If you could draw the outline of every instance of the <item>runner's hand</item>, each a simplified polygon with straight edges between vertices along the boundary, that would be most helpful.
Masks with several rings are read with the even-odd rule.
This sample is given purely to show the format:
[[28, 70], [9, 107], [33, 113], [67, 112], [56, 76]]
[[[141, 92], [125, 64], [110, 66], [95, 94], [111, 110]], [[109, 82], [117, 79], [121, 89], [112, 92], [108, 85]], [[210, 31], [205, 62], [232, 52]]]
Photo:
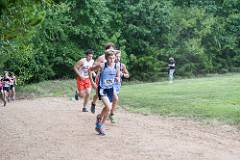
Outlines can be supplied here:
[[120, 77], [116, 77], [116, 80], [119, 84], [120, 81]]
[[97, 89], [97, 87], [96, 83], [92, 83], [92, 87], [95, 89]]
[[124, 77], [124, 73], [120, 72], [120, 77]]

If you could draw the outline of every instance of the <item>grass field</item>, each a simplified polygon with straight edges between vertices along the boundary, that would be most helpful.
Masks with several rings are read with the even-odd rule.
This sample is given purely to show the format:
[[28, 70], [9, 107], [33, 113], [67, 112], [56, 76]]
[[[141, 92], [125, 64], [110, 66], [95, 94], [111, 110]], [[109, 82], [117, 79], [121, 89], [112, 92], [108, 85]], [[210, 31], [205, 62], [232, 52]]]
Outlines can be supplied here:
[[[120, 105], [130, 111], [143, 113], [146, 114], [158, 114], [163, 116], [186, 117], [194, 119], [207, 120], [216, 120], [231, 124], [240, 124], [240, 74], [233, 74], [229, 75], [217, 75], [212, 77], [193, 79], [189, 79], [177, 80], [170, 84], [168, 82], [144, 83], [134, 85], [132, 81], [130, 84], [125, 84], [122, 88], [120, 96], [121, 97], [121, 101]], [[19, 92], [20, 97], [57, 96], [67, 96], [72, 97], [75, 89], [75, 80], [58, 80], [56, 81], [47, 81], [36, 84], [29, 85], [19, 88]]]
[[228, 75], [204, 78], [192, 79], [178, 80], [171, 84], [167, 82], [150, 83], [146, 84], [128, 85], [122, 87], [121, 94], [121, 105], [131, 111], [139, 112], [147, 114], [159, 114], [165, 116], [179, 116], [188, 117], [196, 119], [207, 119], [223, 121], [232, 124], [240, 124], [240, 74], [237, 75]]

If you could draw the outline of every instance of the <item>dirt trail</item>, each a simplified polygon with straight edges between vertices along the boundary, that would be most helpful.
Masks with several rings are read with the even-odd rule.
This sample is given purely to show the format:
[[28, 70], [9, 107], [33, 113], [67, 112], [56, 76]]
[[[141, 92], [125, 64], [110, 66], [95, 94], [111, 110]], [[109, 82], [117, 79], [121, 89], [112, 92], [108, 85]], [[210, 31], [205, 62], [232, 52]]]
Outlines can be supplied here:
[[105, 124], [106, 136], [97, 136], [94, 130], [95, 115], [88, 113], [81, 113], [81, 101], [71, 101], [65, 98], [42, 98], [33, 100], [23, 100], [8, 104], [8, 107], [0, 107], [0, 160], [104, 160], [108, 159], [115, 160], [212, 160], [240, 160], [240, 131], [232, 126], [224, 125], [218, 125], [212, 126], [190, 120], [173, 118], [163, 118], [156, 116], [146, 116], [139, 114], [129, 113], [123, 110], [118, 110], [117, 115], [118, 119], [118, 123], [113, 125], [108, 122]]

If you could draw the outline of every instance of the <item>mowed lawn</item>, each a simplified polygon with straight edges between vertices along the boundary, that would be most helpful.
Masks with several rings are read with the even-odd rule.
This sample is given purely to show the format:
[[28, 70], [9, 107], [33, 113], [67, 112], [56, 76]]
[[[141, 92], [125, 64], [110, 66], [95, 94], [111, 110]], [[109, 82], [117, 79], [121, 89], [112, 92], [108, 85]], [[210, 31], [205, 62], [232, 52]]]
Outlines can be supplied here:
[[174, 116], [189, 117], [195, 119], [214, 120], [223, 121], [227, 123], [234, 124], [240, 124], [240, 74], [235, 74], [233, 75], [222, 75], [213, 77], [193, 79], [176, 80], [174, 83], [170, 84], [166, 82], [149, 83], [132, 85], [125, 85], [122, 87], [120, 96], [121, 98], [121, 105], [130, 111], [140, 112], [147, 114], [158, 114], [164, 116]]

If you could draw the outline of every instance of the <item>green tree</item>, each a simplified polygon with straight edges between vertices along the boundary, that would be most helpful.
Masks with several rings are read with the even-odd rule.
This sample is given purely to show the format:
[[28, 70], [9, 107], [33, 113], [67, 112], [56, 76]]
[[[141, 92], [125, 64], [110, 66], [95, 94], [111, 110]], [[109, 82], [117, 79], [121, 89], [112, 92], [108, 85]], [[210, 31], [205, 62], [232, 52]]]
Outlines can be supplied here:
[[[0, 71], [7, 69], [14, 71], [19, 75], [21, 75], [19, 78], [20, 82], [26, 81], [28, 75], [30, 71], [20, 68], [27, 63], [32, 56], [32, 49], [31, 40], [40, 24], [42, 23], [45, 17], [45, 11], [41, 7], [43, 3], [40, 1], [20, 0], [15, 1], [5, 0], [1, 0], [0, 5], [1, 6], [0, 11], [1, 14], [0, 25], [0, 55], [2, 57], [0, 61]], [[17, 67], [12, 70], [12, 63], [11, 59], [15, 59], [15, 62], [20, 63]]]

